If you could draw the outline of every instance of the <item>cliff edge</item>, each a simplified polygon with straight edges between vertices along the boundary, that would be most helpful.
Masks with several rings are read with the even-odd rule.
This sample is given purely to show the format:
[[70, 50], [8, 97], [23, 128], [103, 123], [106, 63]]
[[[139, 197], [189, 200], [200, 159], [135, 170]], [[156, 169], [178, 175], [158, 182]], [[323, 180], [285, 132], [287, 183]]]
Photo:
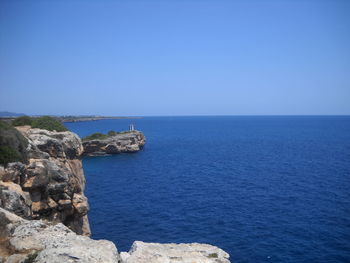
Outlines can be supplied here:
[[69, 131], [63, 132], [48, 131], [41, 129], [33, 129], [25, 126], [17, 128], [28, 141], [26, 152], [28, 160], [26, 164], [19, 162], [11, 163], [7, 165], [6, 169], [0, 167], [0, 206], [7, 210], [27, 219], [41, 219], [57, 223], [62, 223], [78, 234], [85, 235], [90, 235], [90, 229], [88, 221], [87, 214], [89, 208], [87, 200], [84, 194], [85, 182], [82, 165], [80, 158], [83, 151], [83, 147], [80, 138], [75, 134]]

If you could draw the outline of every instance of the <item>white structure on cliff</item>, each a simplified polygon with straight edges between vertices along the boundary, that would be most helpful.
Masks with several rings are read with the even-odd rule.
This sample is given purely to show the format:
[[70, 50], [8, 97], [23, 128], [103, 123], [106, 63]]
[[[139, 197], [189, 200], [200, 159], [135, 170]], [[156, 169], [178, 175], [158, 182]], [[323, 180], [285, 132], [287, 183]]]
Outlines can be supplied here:
[[135, 129], [134, 125], [132, 124], [130, 124], [129, 127], [129, 131], [134, 131]]

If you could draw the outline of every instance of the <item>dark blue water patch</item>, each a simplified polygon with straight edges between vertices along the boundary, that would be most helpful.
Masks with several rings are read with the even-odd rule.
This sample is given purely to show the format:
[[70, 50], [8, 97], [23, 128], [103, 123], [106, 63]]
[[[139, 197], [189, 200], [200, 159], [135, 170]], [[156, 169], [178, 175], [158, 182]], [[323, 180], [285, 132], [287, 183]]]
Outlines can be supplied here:
[[334, 116], [276, 117], [151, 117], [140, 119], [108, 120], [65, 124], [82, 137], [94, 132], [106, 132], [110, 130], [125, 130], [131, 122], [147, 136], [147, 144], [143, 150], [135, 154], [125, 154], [103, 157], [86, 157], [83, 162], [87, 184], [86, 192], [91, 208], [89, 216], [94, 238], [113, 240], [121, 251], [128, 250], [135, 239], [150, 242], [201, 242], [216, 245], [230, 253], [233, 262], [350, 262], [350, 117]]

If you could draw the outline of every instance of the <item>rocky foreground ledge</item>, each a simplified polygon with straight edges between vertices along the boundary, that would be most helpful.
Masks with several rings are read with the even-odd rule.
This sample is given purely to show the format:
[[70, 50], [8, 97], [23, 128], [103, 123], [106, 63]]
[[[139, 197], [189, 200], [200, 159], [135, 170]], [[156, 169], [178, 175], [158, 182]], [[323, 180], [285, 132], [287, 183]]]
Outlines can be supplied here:
[[114, 136], [110, 136], [107, 138], [101, 139], [83, 140], [83, 146], [84, 150], [83, 154], [91, 156], [111, 154], [126, 153], [131, 153], [136, 152], [142, 149], [145, 144], [146, 140], [144, 135], [142, 132], [134, 130], [135, 131], [129, 131], [116, 134]]
[[0, 208], [0, 262], [11, 263], [24, 263], [28, 262], [47, 263], [84, 262], [94, 263], [97, 262], [116, 263], [121, 262], [118, 252], [115, 246], [112, 242], [104, 240], [93, 240], [86, 236], [78, 235], [59, 222], [58, 224], [46, 223], [41, 220], [26, 220]]
[[128, 253], [124, 252], [120, 252], [121, 261], [124, 263], [215, 263], [230, 263], [229, 258], [229, 254], [222, 250], [212, 245], [195, 243], [181, 244], [170, 243], [170, 244], [151, 243], [147, 243], [139, 241], [135, 241]]
[[47, 263], [85, 262], [88, 263], [190, 263], [194, 262], [199, 263], [229, 263], [229, 255], [221, 249], [210, 245], [193, 243], [191, 244], [170, 244], [146, 243], [139, 241], [135, 241], [131, 249], [128, 253], [124, 252], [119, 253], [116, 247], [112, 242], [105, 240], [94, 240], [85, 236], [78, 235], [62, 224], [54, 224], [46, 223], [41, 220], [26, 220], [0, 208], [0, 262], [11, 263], [28, 263], [26, 262]]

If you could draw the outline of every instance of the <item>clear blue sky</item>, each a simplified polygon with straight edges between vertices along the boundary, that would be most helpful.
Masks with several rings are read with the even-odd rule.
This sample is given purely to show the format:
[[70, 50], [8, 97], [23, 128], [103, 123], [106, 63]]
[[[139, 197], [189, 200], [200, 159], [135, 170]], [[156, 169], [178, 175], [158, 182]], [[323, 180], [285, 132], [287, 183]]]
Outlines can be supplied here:
[[76, 1], [72, 0], [44, 1], [0, 1], [0, 78], [1, 100], [0, 111], [4, 110], [34, 114], [89, 114], [112, 115], [224, 115], [295, 114], [350, 114], [350, 1], [346, 0], [234, 1], [207, 0], [119, 1]]

